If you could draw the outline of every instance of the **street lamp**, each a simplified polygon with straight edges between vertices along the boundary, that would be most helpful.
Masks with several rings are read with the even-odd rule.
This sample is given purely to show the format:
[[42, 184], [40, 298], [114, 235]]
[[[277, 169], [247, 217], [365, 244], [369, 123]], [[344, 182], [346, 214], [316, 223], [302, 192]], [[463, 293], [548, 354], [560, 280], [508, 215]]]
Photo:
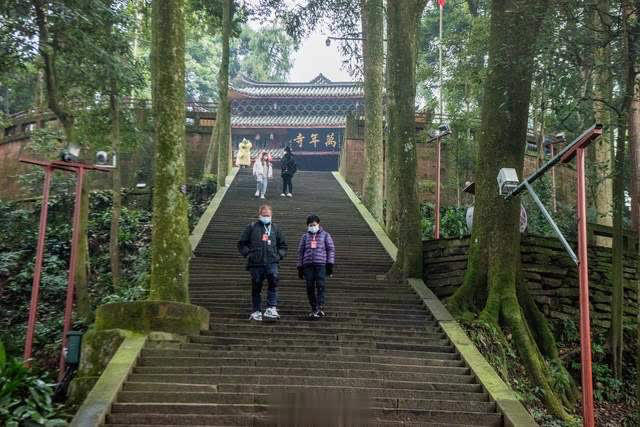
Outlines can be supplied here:
[[[595, 124], [584, 132], [525, 180], [504, 196], [508, 200], [514, 197], [526, 189], [530, 194], [561, 241], [566, 250], [578, 267], [579, 283], [580, 326], [581, 354], [582, 404], [583, 425], [587, 427], [594, 427], [592, 368], [592, 362], [589, 311], [589, 289], [587, 239], [587, 220], [585, 170], [585, 148], [603, 133], [603, 125]], [[540, 200], [531, 185], [537, 179], [558, 163], [567, 163], [571, 161], [576, 156], [578, 236], [578, 257], [573, 251], [553, 219]], [[498, 180], [500, 183], [500, 175], [505, 176], [509, 173], [501, 169]]]

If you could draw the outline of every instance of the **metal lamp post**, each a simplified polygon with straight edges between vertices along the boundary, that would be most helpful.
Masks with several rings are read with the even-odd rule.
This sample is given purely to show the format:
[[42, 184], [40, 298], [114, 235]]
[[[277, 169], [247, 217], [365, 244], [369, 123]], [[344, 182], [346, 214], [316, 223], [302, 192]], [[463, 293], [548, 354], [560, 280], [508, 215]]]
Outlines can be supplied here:
[[75, 285], [76, 264], [78, 255], [79, 231], [81, 204], [81, 196], [85, 173], [92, 170], [105, 172], [115, 167], [115, 163], [111, 166], [90, 165], [73, 161], [47, 161], [25, 158], [19, 158], [20, 162], [43, 167], [45, 174], [37, 246], [31, 297], [24, 351], [23, 356], [26, 363], [31, 358], [36, 324], [40, 285], [44, 252], [49, 198], [52, 174], [54, 170], [66, 171], [76, 174], [75, 199], [72, 226], [71, 252], [68, 276], [68, 283], [65, 304], [63, 327], [62, 345], [59, 366], [59, 381], [64, 375], [65, 360], [64, 355], [71, 323]]
[[[591, 340], [590, 329], [588, 260], [587, 245], [587, 219], [586, 196], [585, 167], [585, 148], [603, 133], [603, 128], [601, 124], [596, 124], [585, 131], [575, 140], [568, 145], [506, 195], [505, 199], [511, 199], [526, 189], [531, 195], [558, 236], [566, 250], [577, 265], [579, 276], [580, 334], [581, 346], [582, 407], [583, 425], [589, 427], [594, 427], [592, 368]], [[577, 257], [551, 216], [537, 196], [531, 184], [548, 170], [558, 163], [569, 163], [575, 156], [576, 157], [578, 234], [578, 253]]]
[[430, 143], [436, 141], [436, 202], [435, 207], [434, 230], [434, 240], [440, 240], [440, 215], [441, 193], [441, 143], [443, 138], [451, 134], [450, 128], [446, 125], [441, 125], [438, 130], [438, 134], [425, 142]]

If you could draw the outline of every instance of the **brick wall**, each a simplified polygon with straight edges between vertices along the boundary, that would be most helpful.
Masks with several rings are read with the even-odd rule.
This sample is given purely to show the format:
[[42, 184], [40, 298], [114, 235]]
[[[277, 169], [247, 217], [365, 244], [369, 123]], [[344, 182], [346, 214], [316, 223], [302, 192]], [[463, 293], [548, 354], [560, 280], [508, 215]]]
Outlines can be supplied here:
[[[417, 144], [417, 176], [419, 201], [435, 203], [436, 175], [436, 144]], [[364, 143], [362, 139], [351, 138], [346, 140], [341, 153], [339, 170], [356, 193], [361, 193], [364, 174]], [[473, 178], [461, 178], [458, 184], [454, 175], [449, 174], [447, 158], [450, 154], [448, 144], [443, 144], [441, 150], [441, 202], [443, 206], [452, 206], [456, 204], [459, 190], [462, 205], [470, 205], [472, 201], [471, 197], [461, 192], [465, 180]], [[571, 204], [575, 203], [575, 171], [571, 166], [559, 165], [555, 167], [557, 195], [558, 200]], [[524, 165], [524, 176], [530, 175], [537, 167], [537, 156], [526, 154]]]

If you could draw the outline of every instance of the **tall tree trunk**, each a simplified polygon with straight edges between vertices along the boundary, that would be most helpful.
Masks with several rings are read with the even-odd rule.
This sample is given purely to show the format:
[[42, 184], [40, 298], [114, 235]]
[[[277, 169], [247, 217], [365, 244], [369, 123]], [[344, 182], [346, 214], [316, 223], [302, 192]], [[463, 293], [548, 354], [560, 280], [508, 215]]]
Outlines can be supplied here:
[[210, 175], [215, 175], [217, 172], [218, 151], [218, 147], [217, 143], [218, 139], [219, 121], [217, 116], [216, 118], [216, 123], [212, 129], [212, 131], [205, 159], [203, 171], [203, 177]]
[[363, 31], [366, 39], [363, 44], [364, 71], [365, 113], [365, 176], [363, 188], [363, 202], [378, 222], [383, 223], [384, 152], [383, 139], [383, 99], [384, 77], [384, 48], [383, 44], [384, 20], [384, 6], [382, 0], [361, 0], [362, 10]]
[[184, 5], [183, 0], [163, 0], [153, 2], [153, 27], [155, 43], [153, 44], [155, 68], [154, 72], [153, 97], [156, 146], [155, 161], [155, 175], [153, 193], [153, 207], [150, 291], [150, 299], [183, 302], [188, 302], [188, 265], [191, 253], [188, 224], [188, 204], [186, 195], [185, 138], [185, 114], [184, 101], [185, 97], [184, 76], [185, 68]]
[[609, 332], [609, 346], [614, 376], [622, 380], [622, 356], [624, 344], [623, 342], [624, 284], [623, 270], [624, 266], [623, 230], [625, 186], [624, 179], [625, 147], [625, 129], [626, 125], [624, 115], [619, 116], [618, 137], [615, 159], [613, 190], [613, 236], [611, 272], [612, 284], [611, 319], [611, 324]]
[[[601, 123], [608, 127], [612, 126], [611, 113], [608, 105], [611, 101], [612, 84], [611, 63], [611, 56], [609, 46], [610, 31], [609, 0], [599, 0], [595, 3], [595, 8], [593, 16], [593, 26], [595, 33], [594, 68], [593, 109], [596, 122]], [[603, 136], [595, 142], [595, 164], [598, 179], [595, 194], [595, 204], [597, 215], [597, 224], [612, 226], [612, 189], [611, 174], [612, 170], [611, 153], [612, 142], [608, 132], [603, 132]], [[597, 238], [596, 243], [600, 245], [609, 245], [608, 240]]]
[[415, 109], [417, 42], [417, 28], [426, 0], [406, 0], [401, 2], [395, 1], [387, 3], [388, 77], [387, 87], [388, 99], [388, 137], [389, 155], [394, 159], [388, 171], [390, 187], [388, 193], [393, 199], [390, 215], [390, 225], [396, 236], [398, 251], [397, 258], [390, 273], [400, 278], [413, 277], [422, 277], [422, 246], [420, 228], [420, 216], [417, 189], [416, 171], [417, 167], [416, 148]]
[[[47, 19], [48, 11], [48, 3], [42, 0], [33, 0], [32, 4], [35, 11], [35, 22], [38, 29], [39, 52], [42, 59], [48, 106], [62, 125], [67, 144], [75, 143], [73, 132], [75, 116], [62, 105], [57, 78], [56, 55], [55, 47], [51, 44]], [[88, 221], [89, 197], [88, 180], [85, 175], [81, 199], [79, 232], [80, 236], [76, 264], [75, 286], [76, 300], [76, 309], [79, 316], [88, 323], [92, 320], [92, 313], [88, 291], [89, 262], [88, 243]]]
[[[110, 241], [109, 245], [110, 261], [112, 277], [112, 283], [115, 289], [119, 288], [120, 284], [120, 264], [119, 241], [119, 227], [121, 212], [121, 174], [120, 165], [118, 162], [116, 168], [111, 171], [112, 177], [112, 214], [110, 230]], [[113, 80], [111, 89], [110, 100], [112, 152], [119, 157], [120, 145], [120, 109], [118, 97], [118, 90], [117, 83]]]
[[453, 313], [460, 315], [467, 311], [480, 312], [479, 320], [498, 330], [502, 326], [510, 329], [515, 346], [533, 381], [541, 388], [546, 404], [555, 415], [565, 419], [570, 418], [562, 402], [568, 405], [576, 390], [565, 392], [552, 389], [547, 362], [543, 359], [543, 353], [559, 362], [556, 345], [545, 318], [535, 306], [523, 282], [520, 265], [520, 235], [519, 231], [520, 199], [507, 200], [497, 194], [495, 183], [499, 170], [505, 167], [515, 168], [519, 176], [522, 176], [532, 78], [532, 65], [537, 38], [548, 4], [548, 0], [494, 0], [491, 4], [491, 17], [489, 43], [489, 62], [481, 113], [481, 123], [478, 137], [479, 147], [476, 172], [476, 191], [474, 219], [467, 269], [463, 284], [449, 300], [448, 305]]
[[218, 80], [218, 85], [219, 101], [217, 114], [218, 136], [217, 144], [218, 146], [218, 158], [217, 179], [218, 188], [224, 187], [226, 178], [229, 172], [230, 146], [230, 103], [228, 97], [229, 67], [229, 49], [231, 31], [232, 19], [233, 0], [222, 0], [223, 10], [222, 55]]

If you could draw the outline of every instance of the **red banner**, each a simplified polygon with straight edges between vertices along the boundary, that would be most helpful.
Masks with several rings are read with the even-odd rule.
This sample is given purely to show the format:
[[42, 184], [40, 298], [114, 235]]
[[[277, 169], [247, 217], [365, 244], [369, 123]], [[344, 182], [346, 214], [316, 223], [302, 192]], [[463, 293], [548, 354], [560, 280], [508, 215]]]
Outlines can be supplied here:
[[447, 0], [438, 0], [438, 2], [441, 8], [443, 8], [445, 4], [445, 1]]

